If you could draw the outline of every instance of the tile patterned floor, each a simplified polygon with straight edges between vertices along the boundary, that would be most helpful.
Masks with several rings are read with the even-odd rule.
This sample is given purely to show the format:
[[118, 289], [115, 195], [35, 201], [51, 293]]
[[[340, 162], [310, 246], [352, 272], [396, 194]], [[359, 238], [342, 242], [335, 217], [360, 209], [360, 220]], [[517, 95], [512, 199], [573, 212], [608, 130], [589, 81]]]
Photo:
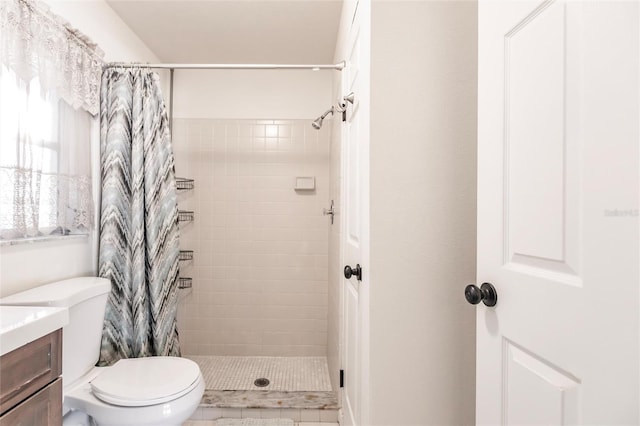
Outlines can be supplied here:
[[307, 422], [336, 423], [339, 419], [339, 413], [338, 408], [332, 409], [304, 409], [282, 408], [268, 408], [264, 409], [252, 408], [231, 408], [209, 407], [199, 407], [189, 420], [209, 421], [224, 418], [234, 418], [239, 419], [243, 418], [264, 419], [290, 419], [296, 422]]
[[[190, 420], [186, 422], [181, 426], [218, 426], [215, 420]], [[339, 423], [328, 423], [306, 422], [297, 422], [294, 426], [339, 426]]]
[[251, 418], [235, 419], [226, 419], [222, 418], [214, 421], [215, 426], [294, 426], [293, 420], [289, 419], [260, 419]]
[[[295, 392], [306, 391], [315, 391], [328, 392], [332, 390], [328, 372], [326, 357], [257, 357], [235, 356], [185, 356], [198, 363], [205, 379], [207, 390], [262, 390]], [[271, 383], [265, 387], [256, 387], [253, 382], [258, 378], [267, 378]]]

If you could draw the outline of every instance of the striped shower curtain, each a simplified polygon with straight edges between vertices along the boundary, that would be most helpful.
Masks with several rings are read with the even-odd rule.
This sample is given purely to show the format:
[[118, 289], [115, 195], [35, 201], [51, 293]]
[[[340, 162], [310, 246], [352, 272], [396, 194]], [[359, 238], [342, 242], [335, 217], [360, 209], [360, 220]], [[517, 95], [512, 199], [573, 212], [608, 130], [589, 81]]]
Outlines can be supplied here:
[[172, 149], [166, 109], [160, 92], [158, 75], [147, 69], [139, 68], [132, 69], [110, 68], [103, 73], [101, 91], [101, 170], [102, 192], [99, 249], [99, 276], [110, 279], [112, 286], [106, 309], [99, 365], [109, 365], [122, 358], [180, 354], [176, 317], [179, 243], [177, 197]]

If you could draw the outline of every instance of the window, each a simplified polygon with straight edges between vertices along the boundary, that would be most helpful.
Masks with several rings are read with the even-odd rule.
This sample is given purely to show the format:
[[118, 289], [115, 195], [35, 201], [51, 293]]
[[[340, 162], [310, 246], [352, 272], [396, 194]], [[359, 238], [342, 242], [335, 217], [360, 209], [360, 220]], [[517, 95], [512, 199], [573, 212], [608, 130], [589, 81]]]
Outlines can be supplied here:
[[1, 31], [0, 56], [0, 241], [82, 233], [89, 233], [93, 218], [90, 145], [92, 116], [99, 113], [99, 93], [103, 53], [95, 43], [54, 14], [46, 6], [35, 0], [0, 0], [0, 27]]
[[91, 115], [83, 110], [75, 110], [64, 101], [57, 98], [54, 92], [43, 90], [37, 77], [26, 84], [3, 65], [0, 74], [0, 240], [10, 240], [57, 235], [81, 234], [89, 231], [93, 215], [90, 172], [90, 141]]

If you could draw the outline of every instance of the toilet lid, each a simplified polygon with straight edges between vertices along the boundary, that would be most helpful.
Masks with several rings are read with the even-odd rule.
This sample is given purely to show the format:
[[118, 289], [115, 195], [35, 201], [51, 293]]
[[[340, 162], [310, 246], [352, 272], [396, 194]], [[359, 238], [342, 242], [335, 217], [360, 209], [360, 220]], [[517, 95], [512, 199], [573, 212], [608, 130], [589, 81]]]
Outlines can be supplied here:
[[199, 383], [201, 375], [198, 365], [194, 362], [188, 359], [176, 357], [149, 357], [145, 358], [133, 358], [120, 360], [100, 374], [90, 382], [94, 396], [108, 403], [121, 406], [145, 406], [159, 404], [176, 399], [192, 390]]

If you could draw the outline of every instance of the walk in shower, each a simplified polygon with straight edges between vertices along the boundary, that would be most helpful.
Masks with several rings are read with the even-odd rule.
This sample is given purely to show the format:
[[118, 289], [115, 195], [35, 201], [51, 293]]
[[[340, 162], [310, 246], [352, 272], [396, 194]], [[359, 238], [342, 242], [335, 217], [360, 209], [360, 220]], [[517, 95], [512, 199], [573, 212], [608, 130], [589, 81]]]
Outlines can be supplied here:
[[235, 408], [255, 407], [281, 409], [284, 417], [299, 418], [301, 408], [325, 410], [315, 413], [336, 421], [338, 401], [330, 380], [327, 359], [329, 217], [322, 213], [330, 205], [329, 184], [330, 124], [318, 129], [311, 126], [312, 119], [230, 119], [177, 117], [173, 121], [173, 145], [177, 175], [193, 181], [192, 187], [179, 191], [179, 209], [189, 217], [180, 223], [180, 245], [184, 253], [194, 252], [180, 263], [180, 274], [191, 284], [179, 292], [178, 321], [182, 355], [199, 363], [207, 384], [203, 406]]

